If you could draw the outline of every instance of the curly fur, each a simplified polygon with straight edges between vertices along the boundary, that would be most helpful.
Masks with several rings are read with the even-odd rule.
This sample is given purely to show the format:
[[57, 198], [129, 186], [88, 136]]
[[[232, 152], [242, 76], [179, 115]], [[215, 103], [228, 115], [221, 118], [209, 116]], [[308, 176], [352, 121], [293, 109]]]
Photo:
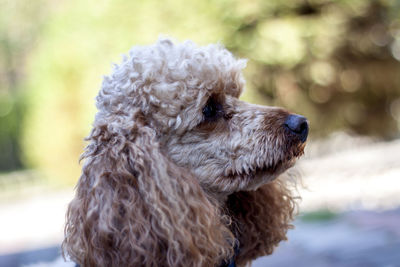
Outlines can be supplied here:
[[[274, 247], [285, 237], [294, 213], [294, 201], [284, 182], [275, 178], [294, 164], [295, 159], [303, 153], [304, 143], [300, 142], [281, 126], [289, 113], [282, 109], [254, 105], [238, 100], [244, 85], [241, 70], [245, 67], [246, 61], [235, 59], [229, 52], [219, 45], [200, 47], [190, 42], [175, 44], [171, 40], [163, 39], [151, 46], [133, 48], [120, 64], [116, 65], [111, 75], [105, 77], [97, 101], [98, 112], [90, 135], [87, 139], [89, 143], [82, 157], [84, 164], [75, 197], [69, 205], [63, 245], [64, 254], [83, 266], [217, 266], [234, 256], [234, 247], [238, 242], [240, 251], [235, 260], [240, 267], [259, 256], [272, 253]], [[212, 104], [213, 116], [205, 116], [204, 108]]]

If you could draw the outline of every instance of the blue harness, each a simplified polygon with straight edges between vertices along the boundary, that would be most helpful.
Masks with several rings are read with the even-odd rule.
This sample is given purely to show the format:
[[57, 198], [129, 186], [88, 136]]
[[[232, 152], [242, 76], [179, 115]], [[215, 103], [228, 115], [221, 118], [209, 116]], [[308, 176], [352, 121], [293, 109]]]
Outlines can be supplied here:
[[239, 253], [239, 246], [238, 242], [235, 242], [234, 250], [234, 254], [232, 258], [228, 261], [223, 261], [223, 263], [218, 267], [236, 267], [235, 259], [236, 257]]

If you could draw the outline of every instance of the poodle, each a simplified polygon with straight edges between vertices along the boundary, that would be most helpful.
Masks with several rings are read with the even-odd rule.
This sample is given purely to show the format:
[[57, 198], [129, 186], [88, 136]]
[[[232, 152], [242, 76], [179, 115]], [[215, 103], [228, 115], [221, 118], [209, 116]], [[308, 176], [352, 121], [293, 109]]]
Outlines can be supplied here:
[[276, 178], [293, 165], [303, 153], [308, 133], [308, 122], [304, 117], [290, 113], [281, 108], [249, 104], [238, 99], [243, 90], [245, 82], [241, 73], [246, 64], [246, 60], [238, 59], [220, 45], [198, 46], [192, 42], [175, 43], [168, 39], [160, 39], [153, 45], [133, 48], [103, 81], [101, 89], [96, 99], [97, 110], [92, 130], [88, 138], [89, 143], [81, 157], [84, 161], [81, 175], [76, 188], [76, 194], [68, 208], [62, 254], [82, 266], [236, 266], [246, 266], [259, 256], [271, 254], [280, 241], [285, 239], [295, 212], [295, 201], [285, 181]]

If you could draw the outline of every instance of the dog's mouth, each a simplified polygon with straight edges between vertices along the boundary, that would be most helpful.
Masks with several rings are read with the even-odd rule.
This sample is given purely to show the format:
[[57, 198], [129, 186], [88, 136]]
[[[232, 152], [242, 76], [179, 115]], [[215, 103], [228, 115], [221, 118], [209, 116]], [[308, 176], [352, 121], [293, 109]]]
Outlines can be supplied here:
[[265, 183], [269, 182], [273, 180], [279, 175], [285, 171], [293, 166], [299, 157], [300, 158], [304, 153], [305, 143], [301, 143], [297, 145], [283, 156], [275, 161], [266, 159], [255, 162], [251, 164], [243, 164], [244, 166], [238, 169], [232, 168], [227, 168], [222, 178], [243, 185], [247, 184], [245, 187], [252, 190], [255, 184], [258, 186]]
[[291, 167], [294, 165], [297, 158], [293, 158], [293, 159], [283, 162], [285, 161], [279, 161], [273, 165], [267, 165], [267, 164], [261, 167], [255, 166], [257, 167], [242, 168], [244, 169], [229, 171], [225, 174], [225, 178], [236, 179], [234, 178], [247, 179], [252, 179], [256, 177], [258, 175], [272, 175], [280, 173], [282, 169], [286, 170], [286, 169]]

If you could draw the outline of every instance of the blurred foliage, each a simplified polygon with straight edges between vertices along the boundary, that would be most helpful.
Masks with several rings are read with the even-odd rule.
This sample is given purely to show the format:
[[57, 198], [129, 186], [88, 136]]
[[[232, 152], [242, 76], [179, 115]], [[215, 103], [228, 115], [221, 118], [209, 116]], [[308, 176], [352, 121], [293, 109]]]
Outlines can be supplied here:
[[[238, 56], [250, 58], [245, 73], [248, 88], [242, 99], [263, 104], [278, 105], [308, 116], [313, 136], [323, 136], [337, 129], [349, 129], [357, 133], [387, 138], [399, 137], [400, 123], [400, 1], [380, 0], [373, 1], [355, 0], [295, 0], [291, 1], [269, 0], [215, 0], [195, 1], [173, 0], [114, 1], [42, 0], [38, 1], [18, 0], [14, 1], [0, 0], [0, 124], [0, 170], [21, 167], [21, 157], [25, 166], [39, 168], [52, 180], [75, 182], [79, 174], [78, 158], [84, 147], [83, 137], [88, 134], [95, 113], [94, 98], [101, 84], [102, 76], [110, 71], [110, 63], [119, 61], [118, 57], [133, 45], [153, 43], [161, 33], [181, 40], [190, 39], [200, 44], [220, 41]], [[19, 152], [22, 145], [23, 158]]]
[[22, 156], [20, 140], [22, 128], [21, 126], [25, 107], [24, 102], [23, 90], [21, 89], [25, 74], [26, 58], [30, 51], [37, 35], [40, 27], [44, 9], [40, 7], [40, 0], [33, 4], [28, 1], [14, 1], [0, 0], [0, 170], [15, 170], [23, 167], [21, 160]]
[[314, 135], [323, 136], [337, 129], [349, 129], [359, 134], [390, 138], [399, 137], [400, 112], [400, 1], [374, 1], [352, 0], [343, 1], [312, 0], [308, 1], [237, 1], [237, 12], [226, 17], [232, 24], [236, 24], [237, 28], [225, 41], [229, 48], [251, 59], [247, 77], [251, 87], [258, 93], [257, 98], [259, 102], [282, 106], [299, 113], [305, 114], [311, 122], [311, 131]]
[[303, 214], [300, 216], [300, 220], [306, 222], [313, 222], [330, 221], [338, 218], [338, 214], [329, 210], [323, 209], [324, 210], [313, 211], [315, 212], [310, 212]]

